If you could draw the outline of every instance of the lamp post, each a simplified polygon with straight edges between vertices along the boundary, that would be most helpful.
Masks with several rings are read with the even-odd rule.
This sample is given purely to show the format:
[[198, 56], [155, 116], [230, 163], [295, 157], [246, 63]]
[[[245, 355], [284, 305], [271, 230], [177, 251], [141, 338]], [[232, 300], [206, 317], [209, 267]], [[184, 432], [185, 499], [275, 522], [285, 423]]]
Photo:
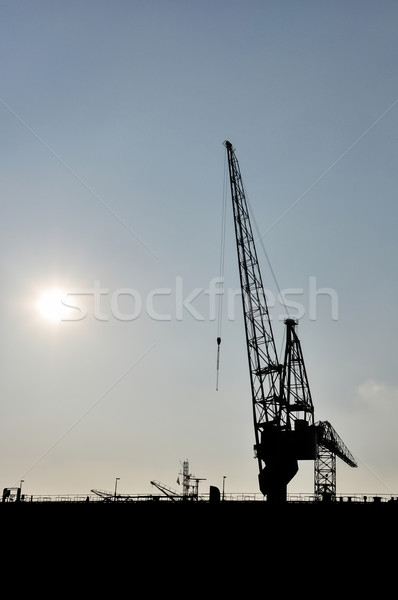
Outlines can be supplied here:
[[225, 482], [226, 476], [223, 476], [223, 482], [222, 497], [222, 501], [224, 501], [225, 495]]
[[25, 481], [21, 479], [20, 481], [20, 485], [19, 489], [17, 493], [17, 500], [22, 500], [22, 483]]
[[117, 482], [121, 479], [118, 477], [116, 477], [115, 482], [114, 500], [116, 501], [117, 489]]

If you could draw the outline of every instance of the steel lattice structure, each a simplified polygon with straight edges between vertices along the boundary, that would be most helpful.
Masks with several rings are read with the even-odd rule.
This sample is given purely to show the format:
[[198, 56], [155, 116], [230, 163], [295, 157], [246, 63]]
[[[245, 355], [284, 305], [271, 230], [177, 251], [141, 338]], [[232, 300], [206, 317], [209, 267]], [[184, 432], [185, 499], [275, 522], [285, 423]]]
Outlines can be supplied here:
[[317, 437], [317, 448], [316, 457], [314, 465], [314, 493], [319, 500], [334, 500], [336, 496], [336, 457], [338, 457], [351, 467], [357, 467], [357, 462], [333, 427], [328, 421], [320, 421], [316, 423]]
[[243, 309], [251, 389], [255, 436], [255, 453], [258, 461], [260, 489], [269, 501], [282, 501], [286, 499], [287, 485], [298, 471], [298, 460], [315, 460], [315, 493], [319, 496], [322, 487], [328, 493], [335, 495], [335, 460], [337, 455], [351, 466], [357, 466], [354, 459], [330, 424], [326, 421], [314, 424], [314, 409], [300, 342], [295, 329], [298, 322], [290, 318], [286, 319], [286, 345], [283, 365], [279, 363], [251, 225], [246, 197], [238, 161], [231, 143], [225, 140], [228, 161]]
[[318, 500], [327, 501], [334, 500], [336, 496], [336, 454], [324, 446], [320, 444], [317, 447], [317, 451], [314, 466], [314, 479], [315, 483], [314, 490], [315, 495]]
[[289, 420], [290, 426], [296, 428], [299, 422], [304, 422], [308, 425], [314, 425], [314, 409], [300, 341], [297, 335], [296, 330], [297, 322], [293, 319], [285, 319], [286, 331], [286, 338], [285, 353], [282, 378], [285, 402], [290, 419]]
[[287, 414], [281, 401], [281, 395], [280, 376], [282, 367], [279, 363], [260, 270], [242, 179], [238, 162], [231, 143], [226, 140], [225, 145], [227, 150], [237, 249], [247, 347], [254, 413], [256, 444], [259, 444], [259, 433], [265, 424], [273, 424], [285, 428], [287, 424]]
[[254, 240], [245, 193], [238, 161], [231, 143], [224, 141], [227, 151], [237, 250], [251, 388], [255, 436], [255, 451], [259, 467], [259, 480], [260, 490], [270, 501], [282, 501], [286, 499], [286, 489], [289, 482], [298, 470], [298, 459], [314, 459], [316, 434], [313, 424], [313, 408], [305, 371], [303, 366], [301, 348], [294, 330], [295, 322], [290, 319], [286, 321], [288, 334], [284, 366], [279, 363]]

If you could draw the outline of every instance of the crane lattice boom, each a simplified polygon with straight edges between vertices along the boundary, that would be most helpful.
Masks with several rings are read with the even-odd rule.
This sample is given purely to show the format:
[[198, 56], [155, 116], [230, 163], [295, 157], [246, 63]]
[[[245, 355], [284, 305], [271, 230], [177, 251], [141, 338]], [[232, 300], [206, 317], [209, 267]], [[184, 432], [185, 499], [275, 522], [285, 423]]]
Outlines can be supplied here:
[[272, 423], [278, 426], [286, 426], [287, 417], [286, 411], [282, 410], [280, 382], [281, 366], [278, 361], [276, 348], [259, 266], [240, 169], [233, 147], [229, 141], [225, 141], [228, 157], [229, 170], [240, 278], [246, 335], [253, 404], [253, 408], [255, 415], [255, 427], [256, 443], [259, 443], [259, 432], [264, 424]]
[[316, 423], [318, 445], [322, 446], [330, 451], [337, 456], [347, 464], [352, 467], [358, 467], [357, 463], [355, 459], [344, 443], [330, 423], [327, 421], [320, 421]]

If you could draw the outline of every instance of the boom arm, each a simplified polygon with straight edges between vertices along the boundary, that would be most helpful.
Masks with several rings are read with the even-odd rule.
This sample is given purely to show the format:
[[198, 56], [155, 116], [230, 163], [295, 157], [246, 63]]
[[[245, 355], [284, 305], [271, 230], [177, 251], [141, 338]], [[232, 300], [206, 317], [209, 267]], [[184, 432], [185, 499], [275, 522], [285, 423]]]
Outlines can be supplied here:
[[341, 459], [347, 464], [352, 467], [358, 467], [357, 463], [355, 459], [330, 423], [327, 421], [320, 422], [316, 423], [318, 438], [318, 445], [322, 446], [326, 448]]
[[259, 432], [265, 424], [272, 423], [283, 427], [286, 423], [286, 414], [282, 411], [280, 382], [281, 368], [278, 362], [276, 349], [253, 236], [244, 189], [239, 166], [233, 147], [229, 140], [223, 143], [227, 150], [238, 259], [246, 337], [252, 396], [256, 444], [259, 444]]
[[174, 502], [176, 499], [176, 498], [180, 499], [181, 496], [175, 491], [171, 489], [156, 481], [151, 481], [150, 483], [157, 488]]

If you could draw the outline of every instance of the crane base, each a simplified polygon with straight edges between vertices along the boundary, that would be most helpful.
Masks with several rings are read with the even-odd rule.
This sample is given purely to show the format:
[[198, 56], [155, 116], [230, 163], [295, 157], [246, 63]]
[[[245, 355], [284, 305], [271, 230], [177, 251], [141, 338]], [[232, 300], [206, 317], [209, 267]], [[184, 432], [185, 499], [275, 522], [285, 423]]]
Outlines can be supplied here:
[[259, 474], [259, 483], [260, 491], [267, 497], [267, 501], [272, 502], [286, 502], [287, 498], [287, 485], [296, 474], [298, 470], [298, 462], [294, 459], [286, 459], [282, 461], [277, 459], [268, 463]]

